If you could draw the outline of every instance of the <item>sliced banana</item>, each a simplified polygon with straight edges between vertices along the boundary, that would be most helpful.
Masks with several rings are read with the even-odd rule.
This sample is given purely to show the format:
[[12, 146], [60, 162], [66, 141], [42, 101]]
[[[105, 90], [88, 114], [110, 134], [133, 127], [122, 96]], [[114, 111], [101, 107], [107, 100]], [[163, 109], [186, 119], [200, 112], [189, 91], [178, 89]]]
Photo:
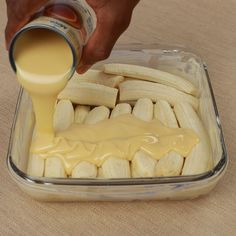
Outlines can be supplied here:
[[55, 109], [54, 116], [54, 130], [57, 132], [65, 130], [70, 127], [74, 120], [74, 111], [73, 106], [70, 100], [60, 100], [57, 104]]
[[110, 108], [114, 108], [116, 103], [118, 91], [118, 89], [114, 88], [112, 88], [99, 84], [84, 82], [79, 82], [81, 83], [68, 84], [62, 92], [58, 95], [58, 99], [68, 99], [72, 102], [76, 104], [87, 105], [98, 106], [102, 105], [106, 106]]
[[155, 175], [158, 176], [176, 176], [181, 174], [181, 172], [183, 165], [184, 159], [182, 156], [175, 152], [170, 152], [165, 156], [160, 159], [157, 163], [155, 170]]
[[182, 127], [185, 128], [189, 128], [195, 131], [198, 136], [200, 140], [198, 141], [200, 141], [193, 149], [190, 154], [186, 157], [182, 172], [182, 175], [191, 175], [203, 173], [209, 170], [213, 167], [213, 161], [211, 149], [209, 141], [209, 138], [201, 121], [199, 117], [192, 107], [192, 106], [187, 103], [178, 103], [174, 108], [175, 113], [181, 128]]
[[47, 158], [45, 162], [45, 171], [44, 175], [45, 177], [60, 178], [65, 178], [66, 176], [66, 175], [63, 164], [60, 158], [56, 157], [49, 157], [51, 158]]
[[133, 78], [150, 81], [160, 83], [165, 85], [170, 86], [179, 90], [193, 95], [197, 94], [197, 90], [195, 86], [189, 81], [181, 77], [162, 71], [155, 69], [150, 68], [136, 65], [122, 64], [115, 63], [113, 64], [105, 64], [104, 67], [104, 72], [110, 74], [120, 75]]
[[132, 173], [132, 177], [154, 177], [155, 175], [155, 168], [157, 161], [155, 160], [149, 155], [145, 152], [141, 150], [137, 152], [136, 151], [134, 158], [133, 158], [131, 163]]
[[35, 155], [30, 155], [28, 164], [27, 173], [28, 175], [33, 176], [39, 177], [43, 177], [44, 173], [44, 168], [45, 162], [43, 158], [38, 155], [37, 155], [33, 154]]
[[131, 177], [130, 170], [129, 160], [124, 160], [116, 157], [109, 157], [103, 164], [101, 167], [102, 177], [107, 178], [129, 178]]
[[160, 121], [166, 126], [170, 127], [171, 128], [178, 128], [178, 124], [174, 113], [170, 105], [167, 101], [163, 100], [158, 100], [154, 106], [154, 118], [158, 119]]
[[114, 109], [113, 107], [113, 110], [112, 110], [110, 118], [114, 118], [121, 115], [126, 114], [131, 114], [132, 109], [130, 105], [131, 104], [125, 103], [120, 103], [116, 105]]
[[106, 74], [102, 71], [93, 69], [89, 69], [86, 73], [82, 74], [75, 73], [74, 75], [69, 82], [70, 85], [75, 84], [77, 84], [83, 82], [87, 82], [92, 83], [99, 84], [113, 88], [118, 87], [119, 83], [121, 83], [124, 79], [124, 77], [119, 75], [112, 75]]
[[71, 177], [74, 178], [96, 178], [97, 174], [97, 169], [96, 165], [93, 164], [86, 161], [83, 161], [76, 165], [76, 166], [72, 171]]
[[104, 178], [103, 171], [101, 167], [99, 167], [98, 170], [98, 175], [97, 173], [98, 178]]
[[[182, 156], [175, 152], [170, 152], [159, 160], [156, 165], [155, 172], [156, 176], [175, 176], [180, 175], [182, 170], [184, 159]], [[164, 100], [158, 100], [154, 106], [154, 117], [156, 118], [168, 127], [174, 128], [178, 128], [179, 127], [173, 110], [168, 102]]]
[[151, 100], [147, 98], [140, 98], [136, 103], [133, 109], [133, 110], [132, 114], [136, 117], [142, 120], [147, 121], [151, 121], [153, 118], [153, 104]]
[[90, 111], [85, 119], [84, 123], [87, 124], [95, 124], [101, 121], [108, 119], [110, 114], [110, 110], [107, 107], [103, 106], [98, 106], [100, 107], [96, 107]]
[[86, 118], [90, 110], [90, 107], [89, 106], [81, 105], [77, 105], [75, 109], [75, 115], [74, 122], [78, 124], [82, 124]]
[[183, 102], [187, 102], [193, 106], [195, 110], [198, 108], [198, 104], [199, 102], [197, 98], [193, 96], [180, 91], [174, 88], [164, 85], [161, 84], [144, 81], [134, 80], [127, 81], [123, 82], [119, 85], [120, 93], [120, 102], [132, 100], [137, 100], [140, 98], [148, 98], [155, 102], [158, 100], [165, 100], [171, 104], [173, 106], [178, 103]]

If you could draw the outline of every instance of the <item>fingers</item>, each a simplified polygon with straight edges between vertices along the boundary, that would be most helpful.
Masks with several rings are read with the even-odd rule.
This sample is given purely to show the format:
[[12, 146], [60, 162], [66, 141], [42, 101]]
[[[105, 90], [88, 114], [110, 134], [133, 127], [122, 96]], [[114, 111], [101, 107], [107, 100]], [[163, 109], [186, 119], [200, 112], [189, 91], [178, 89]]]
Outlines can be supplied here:
[[29, 18], [25, 18], [25, 19], [19, 22], [9, 21], [8, 21], [5, 31], [5, 36], [6, 48], [9, 49], [9, 45], [15, 33], [20, 29], [28, 22]]
[[[136, 4], [133, 6], [128, 6], [127, 2], [122, 6], [121, 2], [115, 1], [117, 2], [110, 1], [113, 6], [108, 6], [97, 10], [96, 15], [97, 13], [97, 27], [95, 31], [89, 40], [86, 46], [84, 47], [82, 56], [81, 61], [77, 69], [77, 73], [83, 73], [87, 71], [92, 65], [98, 61], [104, 60], [109, 57], [111, 51], [115, 43], [119, 37], [127, 28], [130, 22], [132, 14], [133, 9]], [[135, 1], [136, 3], [139, 1]]]
[[[28, 21], [28, 17], [30, 17], [26, 14], [25, 13], [24, 6], [22, 6], [15, 1], [13, 0], [8, 0], [6, 1], [7, 5], [7, 10], [8, 20], [5, 31], [5, 37], [7, 49], [9, 46], [9, 44], [12, 38], [17, 31]], [[24, 1], [23, 2], [24, 4]]]
[[114, 32], [113, 31], [108, 23], [102, 25], [98, 25], [98, 26], [93, 35], [88, 42], [83, 51], [82, 57], [78, 70], [79, 73], [83, 73], [89, 69], [95, 62], [106, 59], [109, 55], [113, 46], [118, 38], [122, 32], [118, 31]]

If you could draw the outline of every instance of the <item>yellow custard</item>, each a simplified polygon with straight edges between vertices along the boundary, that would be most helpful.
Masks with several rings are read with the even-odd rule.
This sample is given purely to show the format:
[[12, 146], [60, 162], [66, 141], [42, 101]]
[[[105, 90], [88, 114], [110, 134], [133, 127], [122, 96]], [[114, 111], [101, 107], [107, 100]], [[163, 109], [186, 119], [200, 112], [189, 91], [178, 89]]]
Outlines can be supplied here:
[[83, 125], [74, 124], [67, 130], [57, 134], [52, 145], [42, 148], [32, 145], [31, 150], [32, 152], [40, 155], [44, 158], [53, 157], [58, 157], [62, 159], [67, 174], [70, 174], [73, 168], [81, 161], [88, 161], [99, 166], [110, 156], [114, 156], [119, 158], [131, 160], [136, 152], [141, 149], [147, 152], [155, 159], [159, 159], [170, 151], [175, 151], [183, 156], [187, 156], [198, 141], [196, 134], [191, 129], [172, 129], [165, 126], [155, 119], [150, 122], [146, 122], [134, 117], [133, 115], [128, 114], [100, 122], [94, 125], [90, 125], [82, 124]]
[[36, 118], [36, 128], [34, 137], [32, 141], [30, 152], [45, 159], [51, 157], [59, 157], [63, 162], [67, 174], [70, 175], [74, 167], [81, 161], [87, 161], [95, 164], [99, 166], [110, 156], [131, 160], [136, 152], [141, 149], [147, 152], [155, 159], [159, 159], [170, 151], [175, 151], [183, 156], [187, 156], [195, 145], [199, 142], [197, 135], [191, 130], [187, 129], [175, 129], [167, 128], [155, 119], [150, 122], [143, 121], [129, 114], [123, 115], [119, 117], [103, 121], [93, 125], [83, 125], [73, 124], [68, 130], [61, 132], [55, 134], [53, 128], [53, 116], [57, 95], [65, 86], [69, 77], [73, 61], [72, 52], [65, 40], [57, 34], [48, 30], [38, 29], [23, 33], [16, 43], [14, 57], [16, 62], [17, 72], [17, 76], [20, 83], [29, 93], [32, 99]]

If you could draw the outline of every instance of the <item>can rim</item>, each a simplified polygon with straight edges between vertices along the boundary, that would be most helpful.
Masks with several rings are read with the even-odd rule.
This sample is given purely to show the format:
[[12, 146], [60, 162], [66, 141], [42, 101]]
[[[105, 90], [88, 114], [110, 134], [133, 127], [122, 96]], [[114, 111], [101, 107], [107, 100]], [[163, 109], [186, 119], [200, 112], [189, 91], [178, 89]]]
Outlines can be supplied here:
[[43, 25], [39, 26], [38, 25], [36, 26], [32, 26], [24, 28], [23, 28], [16, 33], [13, 37], [10, 43], [9, 50], [9, 58], [10, 64], [15, 73], [17, 72], [17, 70], [14, 58], [14, 48], [16, 41], [20, 36], [23, 33], [33, 29], [46, 29], [54, 32], [58, 34], [63, 37], [69, 46], [71, 50], [73, 58], [73, 62], [69, 78], [71, 78], [75, 71], [78, 64], [79, 57], [78, 59], [77, 56], [76, 50], [66, 35], [62, 31], [58, 30], [57, 29], [47, 25]]

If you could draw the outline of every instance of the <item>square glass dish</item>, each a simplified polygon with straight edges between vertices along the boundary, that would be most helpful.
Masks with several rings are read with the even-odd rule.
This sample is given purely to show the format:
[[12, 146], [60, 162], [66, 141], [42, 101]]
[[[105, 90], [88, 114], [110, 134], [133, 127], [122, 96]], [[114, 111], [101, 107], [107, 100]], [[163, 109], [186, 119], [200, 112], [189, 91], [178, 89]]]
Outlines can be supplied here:
[[165, 71], [181, 76], [191, 81], [200, 90], [199, 99], [199, 110], [198, 112], [209, 135], [214, 161], [214, 168], [208, 172], [197, 175], [186, 176], [168, 177], [139, 178], [119, 179], [93, 179], [32, 177], [26, 174], [27, 165], [29, 154], [29, 149], [34, 126], [34, 118], [31, 101], [28, 95], [25, 91], [21, 90], [19, 95], [13, 124], [11, 134], [7, 159], [7, 164], [9, 172], [12, 177], [21, 189], [35, 199], [47, 201], [87, 201], [94, 200], [98, 201], [129, 200], [191, 199], [209, 193], [223, 175], [226, 169], [228, 161], [222, 130], [215, 101], [206, 66], [199, 57], [180, 48], [176, 48], [166, 47], [162, 49], [156, 45], [149, 46], [139, 45], [124, 45], [113, 49], [112, 53], [108, 59], [95, 65], [94, 68], [100, 68], [103, 63], [112, 62], [141, 65], [159, 69]]

